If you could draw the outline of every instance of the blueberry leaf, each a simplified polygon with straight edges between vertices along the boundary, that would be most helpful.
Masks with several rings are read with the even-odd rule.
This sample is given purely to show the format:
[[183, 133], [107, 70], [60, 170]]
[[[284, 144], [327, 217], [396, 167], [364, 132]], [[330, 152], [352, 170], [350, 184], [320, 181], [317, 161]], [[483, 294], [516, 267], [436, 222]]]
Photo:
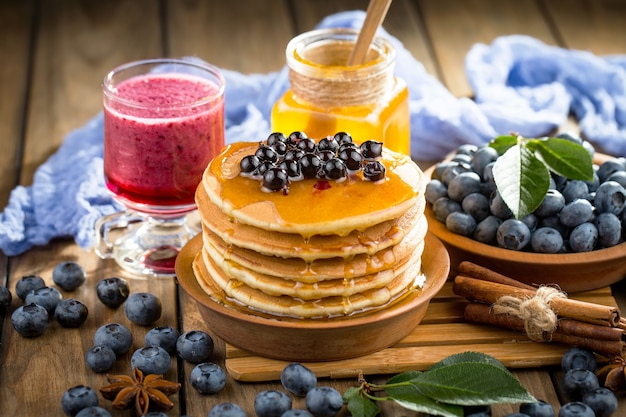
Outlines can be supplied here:
[[350, 387], [344, 392], [343, 397], [344, 401], [347, 405], [347, 407], [353, 417], [374, 417], [380, 413], [380, 410], [373, 401], [363, 396], [359, 388], [355, 387]]
[[535, 150], [536, 152], [550, 170], [569, 179], [587, 181], [593, 180], [593, 171], [592, 158], [588, 151], [582, 146], [565, 139], [555, 138], [549, 138], [544, 140], [537, 140]]
[[448, 417], [463, 417], [463, 407], [459, 405], [449, 404], [434, 400], [425, 395], [421, 394], [417, 386], [412, 385], [408, 387], [394, 387], [385, 389], [387, 393], [392, 399], [392, 400], [406, 409], [427, 414]]
[[449, 355], [449, 356], [434, 364], [428, 369], [431, 370], [441, 367], [451, 365], [458, 363], [471, 362], [481, 362], [491, 364], [506, 369], [506, 368], [502, 363], [492, 356], [485, 354], [481, 352], [468, 351], [460, 353]]
[[458, 405], [481, 405], [501, 403], [509, 403], [532, 402], [537, 401], [510, 372], [500, 366], [485, 362], [459, 362], [429, 370], [420, 374], [417, 378], [411, 381], [417, 388], [421, 394], [439, 402]]
[[549, 188], [550, 180], [550, 173], [545, 164], [523, 143], [519, 143], [510, 148], [496, 160], [493, 169], [493, 175], [498, 190], [504, 201], [517, 219], [522, 218], [531, 213], [540, 205]]
[[509, 135], [505, 136], [499, 136], [494, 139], [490, 142], [489, 146], [495, 149], [501, 155], [505, 153], [508, 149], [517, 144], [518, 138], [514, 136]]

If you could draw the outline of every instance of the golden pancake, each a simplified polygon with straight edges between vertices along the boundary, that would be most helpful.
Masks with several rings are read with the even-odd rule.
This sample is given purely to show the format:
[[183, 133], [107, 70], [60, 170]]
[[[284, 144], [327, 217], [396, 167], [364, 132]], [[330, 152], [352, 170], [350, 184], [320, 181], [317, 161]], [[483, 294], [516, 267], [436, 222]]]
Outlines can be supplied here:
[[[250, 225], [261, 229], [301, 235], [306, 238], [319, 234], [347, 235], [356, 230], [362, 231], [377, 224], [403, 216], [409, 210], [414, 207], [418, 199], [423, 199], [425, 183], [422, 171], [407, 156], [384, 149], [380, 162], [387, 168], [384, 180], [374, 182], [364, 179], [362, 172], [349, 175], [346, 181], [332, 181], [309, 179], [290, 183], [288, 193], [278, 192], [269, 193], [262, 190], [259, 180], [240, 175], [239, 163], [244, 156], [254, 154], [259, 144], [244, 142], [230, 145], [210, 163], [205, 171], [199, 188], [204, 190], [209, 200], [229, 217], [239, 223]], [[198, 207], [206, 203], [198, 201]]]
[[422, 218], [407, 234], [399, 243], [372, 254], [360, 254], [343, 257], [321, 258], [306, 261], [298, 257], [285, 257], [263, 254], [256, 251], [228, 244], [211, 231], [205, 228], [203, 232], [204, 247], [216, 252], [214, 258], [220, 257], [262, 274], [277, 276], [287, 279], [310, 283], [313, 283], [329, 279], [348, 278], [370, 274], [391, 268], [395, 265], [404, 263], [409, 256], [415, 256], [417, 248], [420, 254], [423, 249], [423, 240], [427, 230], [426, 218]]
[[318, 234], [306, 237], [293, 233], [282, 233], [275, 231], [269, 231], [239, 222], [230, 218], [221, 211], [218, 206], [208, 199], [203, 188], [199, 187], [196, 193], [196, 199], [203, 226], [215, 234], [227, 244], [255, 251], [261, 254], [282, 257], [298, 257], [308, 262], [317, 259], [339, 257], [344, 258], [359, 254], [366, 254], [371, 255], [399, 243], [410, 229], [420, 220], [424, 220], [423, 213], [425, 205], [421, 199], [398, 218], [387, 220], [361, 231], [354, 230], [344, 236], [328, 234]]
[[420, 263], [410, 265], [406, 270], [384, 287], [363, 292], [348, 297], [334, 296], [326, 297], [315, 300], [306, 300], [285, 295], [272, 296], [261, 291], [250, 287], [240, 281], [226, 277], [219, 268], [210, 263], [205, 263], [202, 255], [198, 253], [193, 264], [194, 273], [199, 283], [207, 293], [214, 296], [218, 302], [224, 302], [222, 293], [251, 310], [280, 316], [300, 318], [326, 318], [349, 315], [385, 305], [394, 299], [407, 292], [423, 286], [424, 278], [420, 271]]
[[239, 281], [248, 286], [273, 296], [287, 295], [296, 298], [300, 298], [304, 300], [314, 300], [325, 297], [338, 296], [348, 297], [352, 295], [387, 286], [394, 278], [405, 271], [410, 263], [420, 262], [420, 257], [409, 257], [402, 263], [398, 263], [392, 268], [366, 275], [348, 278], [331, 279], [317, 282], [308, 282], [286, 279], [271, 275], [261, 274], [256, 271], [244, 267], [231, 261], [225, 260], [209, 245], [203, 248], [203, 262], [221, 270], [225, 277]]

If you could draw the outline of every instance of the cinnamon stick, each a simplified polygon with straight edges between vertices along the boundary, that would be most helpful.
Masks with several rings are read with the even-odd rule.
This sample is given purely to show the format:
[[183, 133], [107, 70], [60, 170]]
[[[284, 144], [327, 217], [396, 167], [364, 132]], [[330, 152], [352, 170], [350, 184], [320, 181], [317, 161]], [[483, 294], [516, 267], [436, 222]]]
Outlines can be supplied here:
[[[567, 319], [559, 321], [559, 325], [553, 334], [545, 334], [541, 337], [547, 342], [554, 342], [586, 348], [609, 358], [616, 356], [621, 356], [626, 350], [626, 344], [620, 339], [614, 340], [615, 336], [612, 331], [609, 339], [586, 336], [588, 332], [599, 335], [605, 336], [604, 330], [619, 330], [616, 329], [569, 320], [571, 327], [562, 327], [561, 323]], [[485, 304], [475, 303], [470, 303], [465, 307], [464, 314], [464, 319], [469, 322], [487, 324], [520, 332], [524, 332], [524, 323], [522, 319], [509, 314], [497, 314], [493, 313], [491, 307]], [[594, 326], [593, 330], [586, 326]]]
[[490, 269], [473, 263], [468, 261], [464, 261], [459, 264], [457, 269], [460, 274], [472, 278], [480, 279], [486, 281], [504, 284], [534, 291], [537, 288], [501, 274]]
[[[470, 300], [476, 301], [488, 304], [495, 304], [502, 296], [512, 296], [520, 298], [525, 298], [535, 296], [535, 291], [504, 284], [486, 281], [461, 275], [457, 275], [454, 280], [453, 291], [456, 295], [462, 296]], [[555, 313], [559, 316], [599, 325], [616, 327], [620, 321], [619, 313], [616, 307], [597, 304], [565, 298], [553, 298], [550, 302], [550, 306]]]

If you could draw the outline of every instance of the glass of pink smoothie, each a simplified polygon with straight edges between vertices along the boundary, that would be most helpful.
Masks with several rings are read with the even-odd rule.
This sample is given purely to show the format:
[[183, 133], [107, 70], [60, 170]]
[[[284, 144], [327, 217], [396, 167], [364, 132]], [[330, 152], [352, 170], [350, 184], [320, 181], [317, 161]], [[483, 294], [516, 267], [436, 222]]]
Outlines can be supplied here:
[[106, 186], [116, 200], [128, 210], [101, 218], [96, 225], [96, 251], [102, 258], [114, 258], [125, 269], [145, 275], [173, 275], [176, 256], [189, 239], [199, 231], [187, 221], [188, 214], [196, 209], [194, 195], [203, 173], [210, 160], [219, 153], [224, 144], [224, 80], [217, 68], [198, 61], [175, 59], [155, 59], [128, 63], [109, 72], [103, 80], [104, 128], [104, 173]]

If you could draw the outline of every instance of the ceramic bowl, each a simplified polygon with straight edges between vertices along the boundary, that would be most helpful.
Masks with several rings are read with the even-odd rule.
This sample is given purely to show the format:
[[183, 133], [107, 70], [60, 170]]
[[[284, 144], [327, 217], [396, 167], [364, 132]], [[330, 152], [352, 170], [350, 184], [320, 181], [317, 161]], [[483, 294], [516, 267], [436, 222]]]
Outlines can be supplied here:
[[197, 236], [185, 246], [177, 258], [176, 271], [179, 284], [197, 303], [203, 319], [215, 334], [234, 346], [260, 356], [288, 361], [329, 361], [357, 357], [378, 351], [391, 346], [409, 334], [421, 321], [431, 300], [443, 286], [449, 276], [449, 257], [442, 243], [433, 234], [427, 234], [422, 259], [423, 272], [427, 279], [422, 291], [410, 294], [384, 308], [346, 318], [325, 320], [289, 319], [256, 315], [232, 308], [216, 302], [202, 290], [195, 277], [191, 266], [194, 257], [201, 249], [201, 237]]
[[[488, 268], [505, 275], [531, 285], [556, 284], [565, 292], [576, 292], [597, 289], [617, 282], [626, 277], [626, 242], [609, 248], [580, 253], [546, 254], [511, 250], [489, 245], [449, 231], [444, 224], [436, 219], [429, 203], [428, 204], [425, 212], [429, 223], [429, 231], [441, 240], [449, 253], [452, 275], [456, 274], [456, 269], [461, 261], [469, 261]], [[426, 177], [430, 179], [434, 166], [424, 172]]]

